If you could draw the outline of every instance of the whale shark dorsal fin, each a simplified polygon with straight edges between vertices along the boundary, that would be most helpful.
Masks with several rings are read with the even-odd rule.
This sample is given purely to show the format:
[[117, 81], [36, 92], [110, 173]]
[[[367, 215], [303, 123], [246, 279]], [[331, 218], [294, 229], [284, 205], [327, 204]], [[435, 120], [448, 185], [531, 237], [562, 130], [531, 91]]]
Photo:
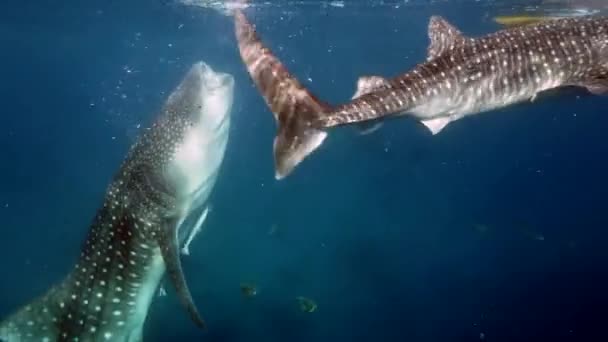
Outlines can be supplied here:
[[427, 60], [433, 59], [457, 45], [463, 43], [467, 38], [454, 26], [442, 17], [438, 16], [432, 16], [429, 21], [428, 32], [430, 43], [428, 50], [428, 55]]
[[179, 299], [182, 304], [188, 312], [196, 325], [204, 329], [206, 325], [198, 311], [194, 303], [189, 289], [184, 276], [179, 255], [178, 239], [177, 232], [177, 222], [173, 220], [165, 220], [160, 229], [158, 235], [160, 248], [166, 267], [170, 279], [174, 286]]

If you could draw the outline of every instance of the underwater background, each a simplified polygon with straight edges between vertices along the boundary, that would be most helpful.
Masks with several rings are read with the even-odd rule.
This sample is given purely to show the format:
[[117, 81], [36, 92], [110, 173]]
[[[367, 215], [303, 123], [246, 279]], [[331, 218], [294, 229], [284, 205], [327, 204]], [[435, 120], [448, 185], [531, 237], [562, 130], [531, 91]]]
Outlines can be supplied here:
[[[231, 135], [222, 169], [211, 199], [212, 211], [182, 264], [194, 298], [209, 326], [207, 333], [197, 329], [181, 307], [170, 284], [166, 283], [167, 295], [154, 299], [144, 331], [144, 341], [608, 341], [608, 204], [608, 141], [608, 98], [589, 95], [583, 91], [566, 90], [543, 95], [535, 101], [462, 119], [435, 136], [411, 119], [390, 120], [376, 133], [363, 136], [348, 127], [334, 130], [323, 147], [286, 179], [275, 181], [271, 146], [275, 128], [272, 116], [251, 81], [238, 55], [231, 19], [213, 9], [159, 0], [107, 1], [4, 1], [0, 15], [0, 101], [0, 142], [2, 149], [0, 168], [0, 318], [46, 291], [71, 269], [108, 184], [141, 128], [150, 123], [165, 99], [193, 63], [201, 59], [219, 71], [232, 73], [236, 80]], [[293, 73], [323, 99], [335, 104], [351, 98], [359, 75], [397, 75], [425, 59], [429, 16], [442, 15], [467, 35], [478, 36], [501, 29], [491, 17], [519, 11], [533, 1], [352, 1], [336, 2], [277, 2], [247, 10], [262, 37]], [[298, 296], [310, 298], [319, 306], [313, 313], [301, 311]], [[256, 296], [243, 296], [241, 283], [255, 284]]]

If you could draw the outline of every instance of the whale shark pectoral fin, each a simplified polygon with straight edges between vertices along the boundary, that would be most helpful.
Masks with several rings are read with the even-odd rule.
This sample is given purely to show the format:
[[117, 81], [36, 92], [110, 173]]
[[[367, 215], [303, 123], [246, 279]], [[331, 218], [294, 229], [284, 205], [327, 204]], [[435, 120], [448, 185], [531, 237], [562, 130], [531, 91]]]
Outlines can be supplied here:
[[589, 84], [585, 85], [586, 89], [591, 93], [595, 95], [608, 95], [608, 82], [604, 82], [606, 83], [597, 83]]
[[591, 94], [596, 95], [608, 95], [608, 81], [604, 81], [606, 82], [595, 83], [591, 83], [585, 84], [585, 87]]
[[433, 135], [437, 134], [447, 126], [452, 120], [453, 119], [448, 116], [444, 116], [446, 117], [441, 117], [433, 119], [426, 120], [422, 120], [421, 123], [422, 123], [430, 130]]
[[428, 27], [428, 35], [430, 40], [430, 44], [427, 51], [428, 55], [427, 60], [432, 60], [448, 50], [455, 45], [463, 43], [467, 38], [455, 27], [442, 17], [438, 16], [431, 16]]
[[359, 135], [367, 135], [372, 133], [376, 131], [382, 127], [383, 123], [382, 121], [365, 121], [367, 122], [362, 122], [355, 125], [356, 130], [357, 130]]
[[608, 68], [601, 67], [591, 71], [587, 77], [584, 80], [581, 85], [587, 89], [591, 93], [597, 95], [608, 95]]
[[[598, 95], [608, 95], [608, 67], [601, 67], [592, 71], [587, 81], [585, 81], [585, 87], [592, 93]], [[608, 59], [608, 48], [605, 49], [606, 56]]]
[[194, 303], [189, 289], [184, 276], [179, 254], [177, 231], [177, 221], [171, 220], [166, 220], [160, 230], [159, 243], [161, 251], [167, 270], [169, 276], [175, 288], [180, 301], [190, 315], [196, 325], [204, 329], [206, 328], [206, 324], [200, 315]]
[[190, 252], [189, 247], [194, 238], [201, 230], [201, 228], [207, 217], [209, 210], [209, 206], [205, 207], [201, 214], [201, 215], [190, 232], [185, 243], [180, 252], [184, 255], [190, 255]]
[[[382, 88], [387, 88], [391, 86], [389, 82], [386, 78], [379, 76], [360, 76], [357, 82], [357, 88], [351, 99], [354, 99]], [[355, 125], [355, 129], [357, 130], [360, 135], [365, 135], [370, 134], [374, 132], [379, 129], [382, 125], [382, 121], [372, 121], [368, 122], [362, 122]]]
[[130, 332], [126, 338], [125, 342], [142, 342], [143, 340], [143, 326], [139, 327]]

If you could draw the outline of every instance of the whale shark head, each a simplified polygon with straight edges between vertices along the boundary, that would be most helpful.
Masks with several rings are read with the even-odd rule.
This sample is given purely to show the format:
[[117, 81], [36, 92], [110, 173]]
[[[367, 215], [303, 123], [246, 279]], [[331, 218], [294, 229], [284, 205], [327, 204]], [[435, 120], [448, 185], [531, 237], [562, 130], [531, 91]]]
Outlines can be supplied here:
[[201, 90], [204, 94], [206, 106], [206, 110], [200, 112], [199, 118], [201, 125], [209, 130], [219, 130], [225, 122], [225, 120], [229, 120], [230, 109], [233, 103], [234, 81], [233, 76], [226, 73], [216, 72], [207, 65], [201, 62], [196, 64], [193, 68], [201, 75], [202, 83]]
[[[214, 184], [216, 173], [222, 161], [228, 137], [230, 122], [230, 114], [233, 101], [234, 79], [231, 75], [215, 71], [208, 65], [200, 61], [193, 65], [181, 83], [168, 99], [165, 110], [170, 119], [169, 132], [166, 139], [173, 139], [166, 164], [159, 164], [169, 185], [174, 192], [175, 196], [187, 202], [195, 199], [191, 197], [202, 197], [208, 184]], [[189, 206], [189, 202], [183, 205]]]
[[197, 62], [190, 69], [178, 87], [169, 97], [166, 104], [166, 110], [173, 111], [184, 119], [196, 124], [198, 123], [206, 127], [208, 131], [216, 129], [224, 120], [228, 118], [233, 100], [234, 78], [229, 74], [215, 71], [207, 64], [203, 62]]

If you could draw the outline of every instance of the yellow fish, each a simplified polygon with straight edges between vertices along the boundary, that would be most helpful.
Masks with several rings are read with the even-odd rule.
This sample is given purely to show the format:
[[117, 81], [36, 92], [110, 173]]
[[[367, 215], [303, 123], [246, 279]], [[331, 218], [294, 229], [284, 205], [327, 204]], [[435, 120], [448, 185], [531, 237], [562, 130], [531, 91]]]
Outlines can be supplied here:
[[507, 15], [503, 16], [497, 16], [493, 18], [495, 22], [506, 27], [510, 27], [521, 26], [536, 23], [543, 21], [559, 19], [564, 17], [556, 16], [529, 15]]

